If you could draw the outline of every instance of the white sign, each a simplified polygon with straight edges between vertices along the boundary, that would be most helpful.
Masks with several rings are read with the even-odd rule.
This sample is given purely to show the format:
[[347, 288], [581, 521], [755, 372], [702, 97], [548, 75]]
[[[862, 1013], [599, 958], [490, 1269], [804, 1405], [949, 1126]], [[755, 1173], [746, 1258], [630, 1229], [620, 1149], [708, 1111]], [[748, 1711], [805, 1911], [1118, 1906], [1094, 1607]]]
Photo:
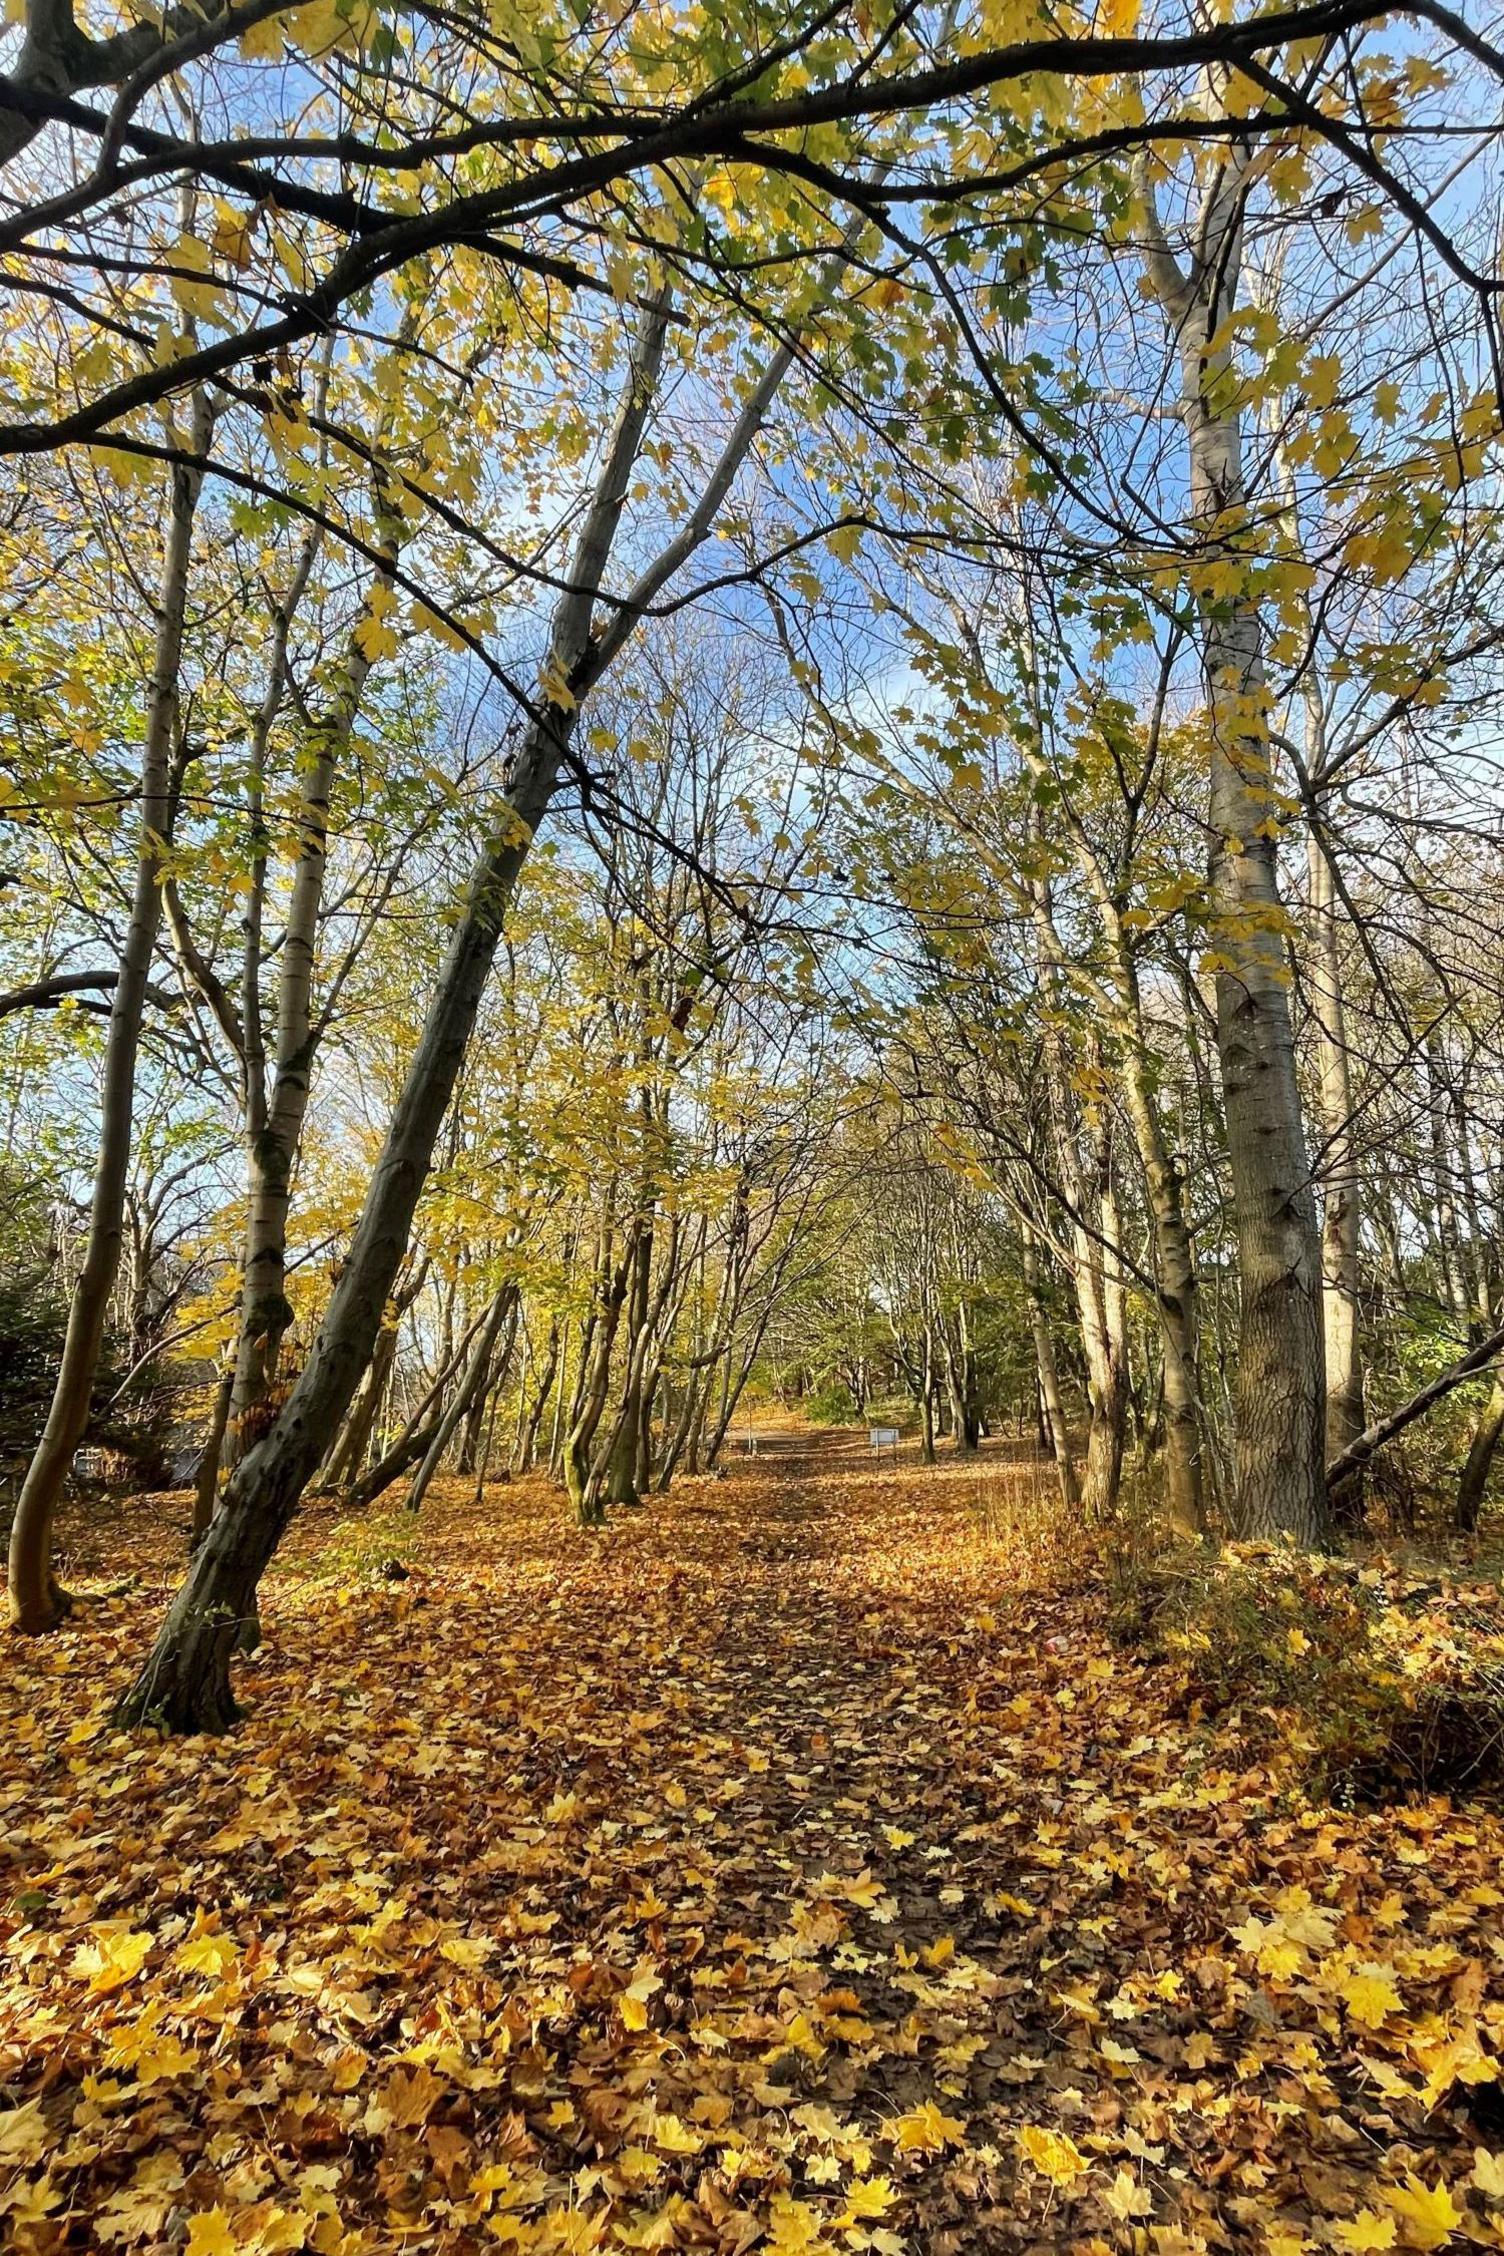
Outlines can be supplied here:
[[869, 1429], [870, 1449], [877, 1451], [891, 1447], [896, 1451], [899, 1440], [898, 1429], [890, 1427], [873, 1427]]

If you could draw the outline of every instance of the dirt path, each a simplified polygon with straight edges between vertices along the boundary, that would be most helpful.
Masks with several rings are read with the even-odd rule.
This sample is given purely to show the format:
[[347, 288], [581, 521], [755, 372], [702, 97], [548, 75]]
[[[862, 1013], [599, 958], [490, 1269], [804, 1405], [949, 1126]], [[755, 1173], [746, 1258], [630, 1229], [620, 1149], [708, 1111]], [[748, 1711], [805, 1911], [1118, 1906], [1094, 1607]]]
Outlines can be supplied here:
[[[39, 2256], [116, 2248], [247, 2256], [307, 2245], [326, 2256], [638, 2249], [937, 2251], [1074, 2247], [1179, 2256], [1204, 2248], [1318, 2256], [1368, 2202], [1377, 2152], [1461, 2186], [1486, 2128], [1493, 2071], [1418, 2067], [1408, 2030], [1477, 2061], [1504, 2045], [1495, 1820], [1310, 1809], [1228, 1729], [1201, 1726], [1171, 1681], [1114, 1652], [1028, 1463], [873, 1464], [863, 1437], [786, 1436], [590, 1536], [537, 1484], [492, 1490], [478, 1512], [455, 1484], [421, 1520], [308, 1518], [266, 1595], [267, 1643], [243, 1677], [251, 1716], [229, 1740], [186, 1746], [120, 1738], [102, 1719], [150, 1628], [179, 1556], [174, 1505], [70, 1530], [73, 1576], [141, 1580], [50, 1643], [14, 1652], [0, 1688], [0, 1901], [9, 1979], [0, 1994], [0, 2196], [16, 2246]], [[1383, 1960], [1412, 2020], [1368, 2026], [1340, 2003], [1346, 1965]], [[1299, 1939], [1262, 1974], [1260, 1936]]]

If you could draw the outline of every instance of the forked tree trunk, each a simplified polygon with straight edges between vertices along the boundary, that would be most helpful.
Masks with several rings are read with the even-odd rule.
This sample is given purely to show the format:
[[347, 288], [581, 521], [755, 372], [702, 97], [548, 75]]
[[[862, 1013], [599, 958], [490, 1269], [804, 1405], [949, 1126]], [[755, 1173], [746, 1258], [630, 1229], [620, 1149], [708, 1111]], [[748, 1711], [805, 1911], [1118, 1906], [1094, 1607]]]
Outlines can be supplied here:
[[[170, 473], [169, 508], [142, 760], [140, 817], [134, 890], [107, 1032], [103, 1067], [100, 1135], [83, 1263], [72, 1295], [63, 1351], [45, 1426], [18, 1498], [10, 1539], [9, 1598], [12, 1623], [19, 1631], [34, 1635], [55, 1627], [69, 1607], [53, 1566], [53, 1524], [62, 1489], [88, 1420], [108, 1309], [120, 1259], [126, 1179], [131, 1148], [136, 1065], [151, 963], [162, 912], [163, 857], [171, 841], [175, 812], [172, 776], [193, 527], [204, 475], [196, 463], [180, 463]], [[201, 458], [208, 448], [213, 416], [200, 394], [192, 405], [192, 454]]]
[[520, 1432], [516, 1455], [516, 1470], [524, 1475], [532, 1470], [535, 1460], [538, 1432], [555, 1384], [560, 1354], [560, 1331], [557, 1313], [552, 1315], [541, 1369], [532, 1401], [528, 1407]]
[[231, 1418], [232, 1456], [244, 1454], [244, 1439], [273, 1388], [281, 1347], [293, 1314], [286, 1293], [287, 1234], [293, 1175], [301, 1141], [319, 1032], [313, 1013], [313, 982], [329, 840], [330, 805], [340, 764], [348, 751], [371, 666], [367, 628], [391, 593], [399, 546], [387, 516], [380, 559], [346, 652], [342, 677], [329, 711], [314, 724], [299, 785], [295, 823], [295, 865], [280, 955], [270, 1093], [249, 1086], [246, 1133], [248, 1194], [242, 1302]]
[[[494, 1298], [453, 1398], [436, 1422], [407, 1501], [407, 1509], [416, 1515], [446, 1451], [462, 1420], [477, 1400], [484, 1406], [492, 1361], [504, 1325], [510, 1318], [515, 1325], [518, 1294], [516, 1285], [508, 1282]], [[501, 1354], [504, 1369], [509, 1347]]]

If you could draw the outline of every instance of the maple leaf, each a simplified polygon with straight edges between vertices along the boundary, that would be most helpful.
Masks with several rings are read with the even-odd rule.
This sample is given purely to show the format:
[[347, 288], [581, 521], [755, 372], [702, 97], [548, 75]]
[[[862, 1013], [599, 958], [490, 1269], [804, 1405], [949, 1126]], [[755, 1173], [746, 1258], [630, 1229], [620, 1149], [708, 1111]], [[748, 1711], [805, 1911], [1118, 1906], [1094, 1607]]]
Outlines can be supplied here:
[[424, 2063], [410, 2070], [398, 2070], [389, 2080], [381, 2094], [381, 2108], [389, 2121], [403, 2128], [420, 2127], [428, 2122], [446, 2091], [446, 2086]]
[[38, 2102], [30, 2101], [17, 2108], [0, 2112], [0, 2161], [15, 2164], [37, 2162], [49, 2149], [53, 2142]]
[[189, 2217], [185, 2256], [238, 2256], [238, 2245], [224, 2208], [216, 2207], [210, 2210], [195, 2213]]
[[1018, 2132], [1018, 2143], [1021, 2151], [1030, 2164], [1054, 2186], [1067, 2187], [1087, 2171], [1089, 2164], [1069, 2137], [1037, 2125], [1026, 2125]]
[[217, 1979], [223, 1976], [237, 1960], [238, 1950], [232, 1938], [217, 1932], [204, 1932], [184, 1942], [174, 1955], [174, 1962], [182, 1971], [203, 1973]]
[[883, 2216], [897, 2198], [896, 2190], [886, 2176], [871, 2179], [859, 2178], [852, 2181], [846, 2189], [846, 2205], [840, 2220], [842, 2226]]
[[886, 2135], [893, 2139], [900, 2152], [932, 2153], [942, 2151], [946, 2146], [965, 2144], [967, 2126], [964, 2120], [944, 2115], [933, 2101], [928, 2101], [887, 2125]]
[[1441, 2178], [1430, 2190], [1412, 2171], [1400, 2186], [1384, 2188], [1384, 2199], [1400, 2220], [1405, 2239], [1413, 2246], [1425, 2250], [1441, 2247], [1463, 2220]]
[[1352, 2019], [1371, 2029], [1378, 2029], [1390, 2014], [1404, 2010], [1404, 2001], [1394, 1982], [1394, 1969], [1386, 1965], [1370, 1963], [1360, 1965], [1339, 1977], [1334, 1984]]
[[1332, 2229], [1334, 2238], [1344, 2249], [1354, 2252], [1354, 2256], [1363, 2256], [1363, 2252], [1387, 2249], [1395, 2244], [1397, 2229], [1394, 2214], [1382, 2214], [1370, 2208], [1363, 2208], [1351, 2219], [1336, 2223]]
[[822, 2212], [812, 2204], [802, 2202], [784, 2192], [774, 2196], [771, 2206], [771, 2226], [767, 2244], [782, 2252], [797, 2252], [825, 2246], [823, 2235], [825, 2220]]
[[1152, 2214], [1153, 2205], [1151, 2195], [1139, 2183], [1131, 2168], [1124, 2166], [1117, 2171], [1110, 2186], [1103, 2190], [1100, 2197], [1111, 2213], [1123, 2222]]
[[655, 2114], [650, 2133], [656, 2145], [669, 2152], [687, 2154], [698, 2153], [705, 2143], [703, 2137], [674, 2113]]
[[629, 2031], [640, 2032], [646, 2028], [648, 2019], [648, 2004], [652, 1997], [664, 1987], [662, 1981], [649, 1967], [638, 1973], [617, 1999], [617, 2007], [624, 2025]]
[[97, 1993], [107, 1993], [124, 1986], [139, 1974], [153, 1943], [153, 1937], [145, 1931], [134, 1931], [116, 1926], [105, 1926], [95, 1929], [95, 1940], [80, 1947], [73, 1957], [72, 1968], [75, 1973], [87, 1976], [89, 1989]]

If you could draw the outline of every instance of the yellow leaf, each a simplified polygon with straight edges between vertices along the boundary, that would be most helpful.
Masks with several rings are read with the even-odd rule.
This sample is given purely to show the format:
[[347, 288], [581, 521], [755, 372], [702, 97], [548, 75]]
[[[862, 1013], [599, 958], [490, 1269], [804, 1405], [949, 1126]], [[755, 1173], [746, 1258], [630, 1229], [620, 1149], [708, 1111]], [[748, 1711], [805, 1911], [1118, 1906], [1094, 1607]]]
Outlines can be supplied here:
[[562, 711], [574, 711], [578, 701], [570, 685], [561, 661], [556, 654], [551, 654], [539, 675], [539, 691], [545, 703]]
[[947, 2145], [964, 2144], [967, 2126], [964, 2120], [945, 2116], [933, 2101], [928, 2101], [888, 2125], [888, 2132], [901, 2152], [931, 2153], [942, 2151]]
[[215, 205], [215, 224], [211, 238], [211, 246], [215, 255], [242, 272], [250, 263], [252, 254], [251, 220], [228, 203], [217, 201]]
[[1474, 2153], [1474, 2166], [1470, 2182], [1492, 2201], [1504, 2201], [1504, 2154], [1494, 2155], [1478, 2147]]
[[784, 2192], [774, 2197], [771, 2207], [771, 2228], [767, 2243], [777, 2251], [805, 2251], [821, 2246], [824, 2215], [814, 2205], [799, 2201]]
[[217, 2207], [208, 2211], [194, 2214], [189, 2218], [186, 2256], [237, 2256], [237, 2244], [231, 2232], [227, 2212]]
[[1064, 2188], [1085, 2173], [1090, 2166], [1070, 2138], [1037, 2125], [1024, 2126], [1018, 2135], [1018, 2144], [1024, 2156], [1052, 2185]]
[[361, 617], [354, 630], [354, 639], [363, 656], [374, 664], [385, 658], [396, 655], [401, 646], [398, 631], [368, 609]]
[[886, 2213], [897, 2197], [895, 2188], [887, 2177], [871, 2179], [860, 2178], [853, 2180], [847, 2190], [845, 2211], [840, 2220], [842, 2227], [858, 2221], [879, 2217]]
[[91, 1992], [105, 1993], [118, 1989], [135, 1978], [152, 1946], [153, 1936], [143, 1931], [96, 1929], [97, 1940], [84, 1945], [73, 1955], [72, 1969], [75, 1974], [86, 1975]]
[[1099, 36], [1113, 38], [1131, 37], [1137, 32], [1139, 17], [1139, 0], [1100, 0], [1096, 28]]
[[1401, 2186], [1384, 2189], [1384, 2199], [1400, 2219], [1405, 2239], [1413, 2246], [1427, 2250], [1441, 2247], [1463, 2220], [1440, 2177], [1434, 2188], [1428, 2189], [1414, 2173], [1409, 2173]]
[[46, 2122], [37, 2103], [31, 2100], [18, 2108], [0, 2113], [0, 2161], [12, 2164], [25, 2164], [39, 2160], [52, 2143]]
[[1336, 2224], [1333, 2228], [1334, 2237], [1343, 2248], [1359, 2256], [1365, 2252], [1382, 2250], [1393, 2246], [1396, 2238], [1396, 2225], [1393, 2215], [1384, 2216], [1369, 2208], [1363, 2208], [1353, 2219]]
[[704, 196], [728, 219], [734, 215], [737, 204], [737, 192], [734, 180], [727, 171], [721, 170], [706, 179], [703, 190]]
[[699, 2152], [704, 2144], [704, 2139], [675, 2113], [656, 2115], [650, 2132], [655, 2145], [668, 2152], [690, 2154]]
[[1393, 1969], [1386, 1965], [1369, 1963], [1357, 1967], [1337, 1980], [1335, 1986], [1351, 2018], [1369, 2029], [1379, 2029], [1390, 2013], [1402, 2011], [1404, 2001], [1394, 1982]]
[[182, 1971], [203, 1973], [217, 1979], [225, 1974], [236, 1961], [238, 1954], [234, 1941], [224, 1934], [215, 1932], [194, 1936], [180, 1946], [175, 1955], [175, 1963]]
[[252, 25], [241, 34], [238, 45], [241, 56], [248, 60], [279, 60], [283, 50], [283, 35], [280, 21], [275, 18], [268, 18]]
[[[1152, 2214], [1152, 2198], [1138, 2182], [1132, 2169], [1125, 2165], [1118, 2170], [1111, 2186], [1102, 2192], [1101, 2197], [1105, 2205], [1113, 2215], [1123, 2222]], [[1269, 2236], [1271, 2256], [1282, 2256], [1282, 2252], [1273, 2249], [1273, 2236]]]
[[168, 278], [170, 293], [184, 313], [213, 321], [219, 316], [223, 289], [213, 278], [212, 257], [209, 247], [186, 233], [168, 251], [167, 260], [171, 270]]

